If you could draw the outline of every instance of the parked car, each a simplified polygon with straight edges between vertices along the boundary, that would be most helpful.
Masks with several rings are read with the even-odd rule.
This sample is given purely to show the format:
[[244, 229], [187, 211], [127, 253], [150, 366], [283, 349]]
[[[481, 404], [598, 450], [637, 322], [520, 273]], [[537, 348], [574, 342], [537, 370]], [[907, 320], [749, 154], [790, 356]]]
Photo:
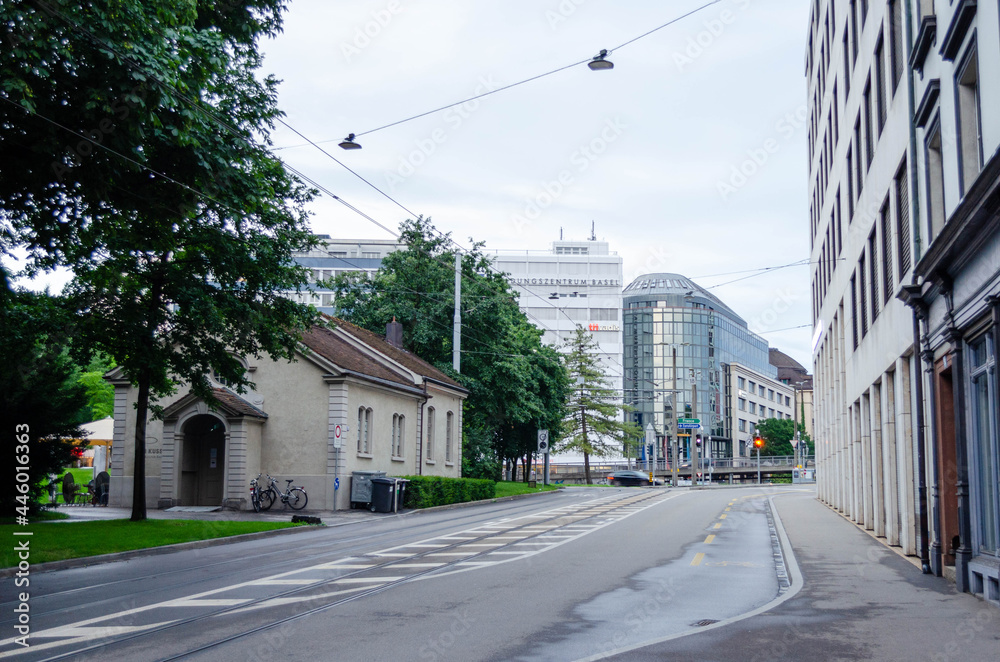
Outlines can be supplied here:
[[[647, 486], [651, 485], [649, 474], [641, 471], [618, 471], [608, 475], [607, 479], [610, 485], [617, 486]], [[655, 484], [662, 484], [662, 480], [656, 479]]]

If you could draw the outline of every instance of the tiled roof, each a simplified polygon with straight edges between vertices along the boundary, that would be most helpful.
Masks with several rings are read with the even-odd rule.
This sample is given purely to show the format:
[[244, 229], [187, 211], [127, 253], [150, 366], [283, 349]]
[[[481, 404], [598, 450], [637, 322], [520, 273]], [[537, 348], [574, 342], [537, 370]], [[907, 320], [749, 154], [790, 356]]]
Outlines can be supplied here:
[[250, 416], [258, 418], [268, 418], [268, 414], [259, 409], [228, 389], [220, 388], [212, 388], [213, 394], [220, 404], [231, 413], [243, 416]]
[[[364, 353], [336, 334], [333, 330], [319, 326], [315, 326], [307, 332], [303, 334], [302, 343], [312, 351], [343, 369], [356, 373], [412, 387], [416, 386], [413, 382], [405, 379], [397, 373], [385, 367], [378, 361]], [[375, 346], [376, 351], [382, 349]]]
[[385, 355], [421, 376], [464, 390], [460, 384], [440, 370], [412, 353], [394, 346], [386, 341], [383, 337], [344, 320], [326, 316], [331, 323], [343, 331], [351, 335], [380, 353]]

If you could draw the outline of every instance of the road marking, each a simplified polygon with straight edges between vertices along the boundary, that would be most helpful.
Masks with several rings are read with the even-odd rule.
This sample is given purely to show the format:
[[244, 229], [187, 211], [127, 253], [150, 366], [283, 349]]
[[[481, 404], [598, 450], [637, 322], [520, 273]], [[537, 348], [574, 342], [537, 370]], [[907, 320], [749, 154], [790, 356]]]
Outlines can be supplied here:
[[691, 563], [691, 566], [699, 566], [704, 558], [706, 554], [698, 552], [695, 556]]
[[704, 542], [706, 543], [704, 544], [709, 544], [714, 540], [715, 536], [714, 534], [709, 534], [711, 535], [708, 535]]
[[717, 523], [712, 527], [715, 529], [720, 529], [721, 527], [721, 523]]
[[723, 515], [720, 515], [719, 519], [726, 519], [727, 517], [727, 515], [725, 514], [721, 514]]
[[252, 585], [264, 586], [277, 585], [305, 585], [313, 583], [321, 580], [313, 579], [262, 579], [252, 583]]
[[731, 511], [731, 509], [732, 508], [728, 507], [726, 508], [725, 509], [726, 513], [727, 512]]
[[375, 577], [355, 577], [338, 579], [331, 583], [336, 584], [352, 584], [365, 583], [369, 584], [378, 583], [384, 583], [402, 580], [406, 576], [379, 576]]

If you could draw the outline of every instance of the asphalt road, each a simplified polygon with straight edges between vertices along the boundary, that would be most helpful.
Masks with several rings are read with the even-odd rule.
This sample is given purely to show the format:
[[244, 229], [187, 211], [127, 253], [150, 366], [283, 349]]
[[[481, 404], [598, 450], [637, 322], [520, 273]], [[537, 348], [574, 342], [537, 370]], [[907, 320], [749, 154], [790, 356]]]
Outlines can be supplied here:
[[[757, 489], [678, 490], [630, 488], [579, 489], [533, 499], [365, 521], [337, 528], [307, 531], [263, 540], [136, 559], [126, 562], [40, 574], [31, 578], [31, 648], [20, 648], [9, 638], [0, 641], [0, 656], [14, 659], [185, 660], [560, 660], [593, 659], [691, 633], [765, 609], [789, 593], [777, 527], [771, 515], [766, 494]], [[5, 589], [0, 613], [5, 632], [11, 632], [16, 603]]]

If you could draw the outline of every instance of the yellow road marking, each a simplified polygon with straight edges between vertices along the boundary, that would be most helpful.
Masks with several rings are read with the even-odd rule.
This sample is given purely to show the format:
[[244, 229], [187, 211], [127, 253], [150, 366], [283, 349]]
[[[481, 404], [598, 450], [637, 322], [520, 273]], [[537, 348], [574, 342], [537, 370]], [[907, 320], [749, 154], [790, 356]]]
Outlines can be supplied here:
[[720, 514], [720, 519], [726, 519], [727, 515], [723, 514], [721, 516]]
[[726, 513], [727, 512], [731, 511], [731, 509], [732, 508], [728, 507], [726, 508], [725, 509]]
[[716, 529], [722, 528], [721, 527], [721, 523], [716, 523], [713, 528]]
[[704, 553], [697, 553], [691, 563], [691, 566], [696, 566], [700, 565], [705, 555]]
[[704, 540], [705, 544], [709, 544], [714, 540], [715, 536], [714, 534], [709, 534], [711, 535], [708, 535], [705, 541]]

